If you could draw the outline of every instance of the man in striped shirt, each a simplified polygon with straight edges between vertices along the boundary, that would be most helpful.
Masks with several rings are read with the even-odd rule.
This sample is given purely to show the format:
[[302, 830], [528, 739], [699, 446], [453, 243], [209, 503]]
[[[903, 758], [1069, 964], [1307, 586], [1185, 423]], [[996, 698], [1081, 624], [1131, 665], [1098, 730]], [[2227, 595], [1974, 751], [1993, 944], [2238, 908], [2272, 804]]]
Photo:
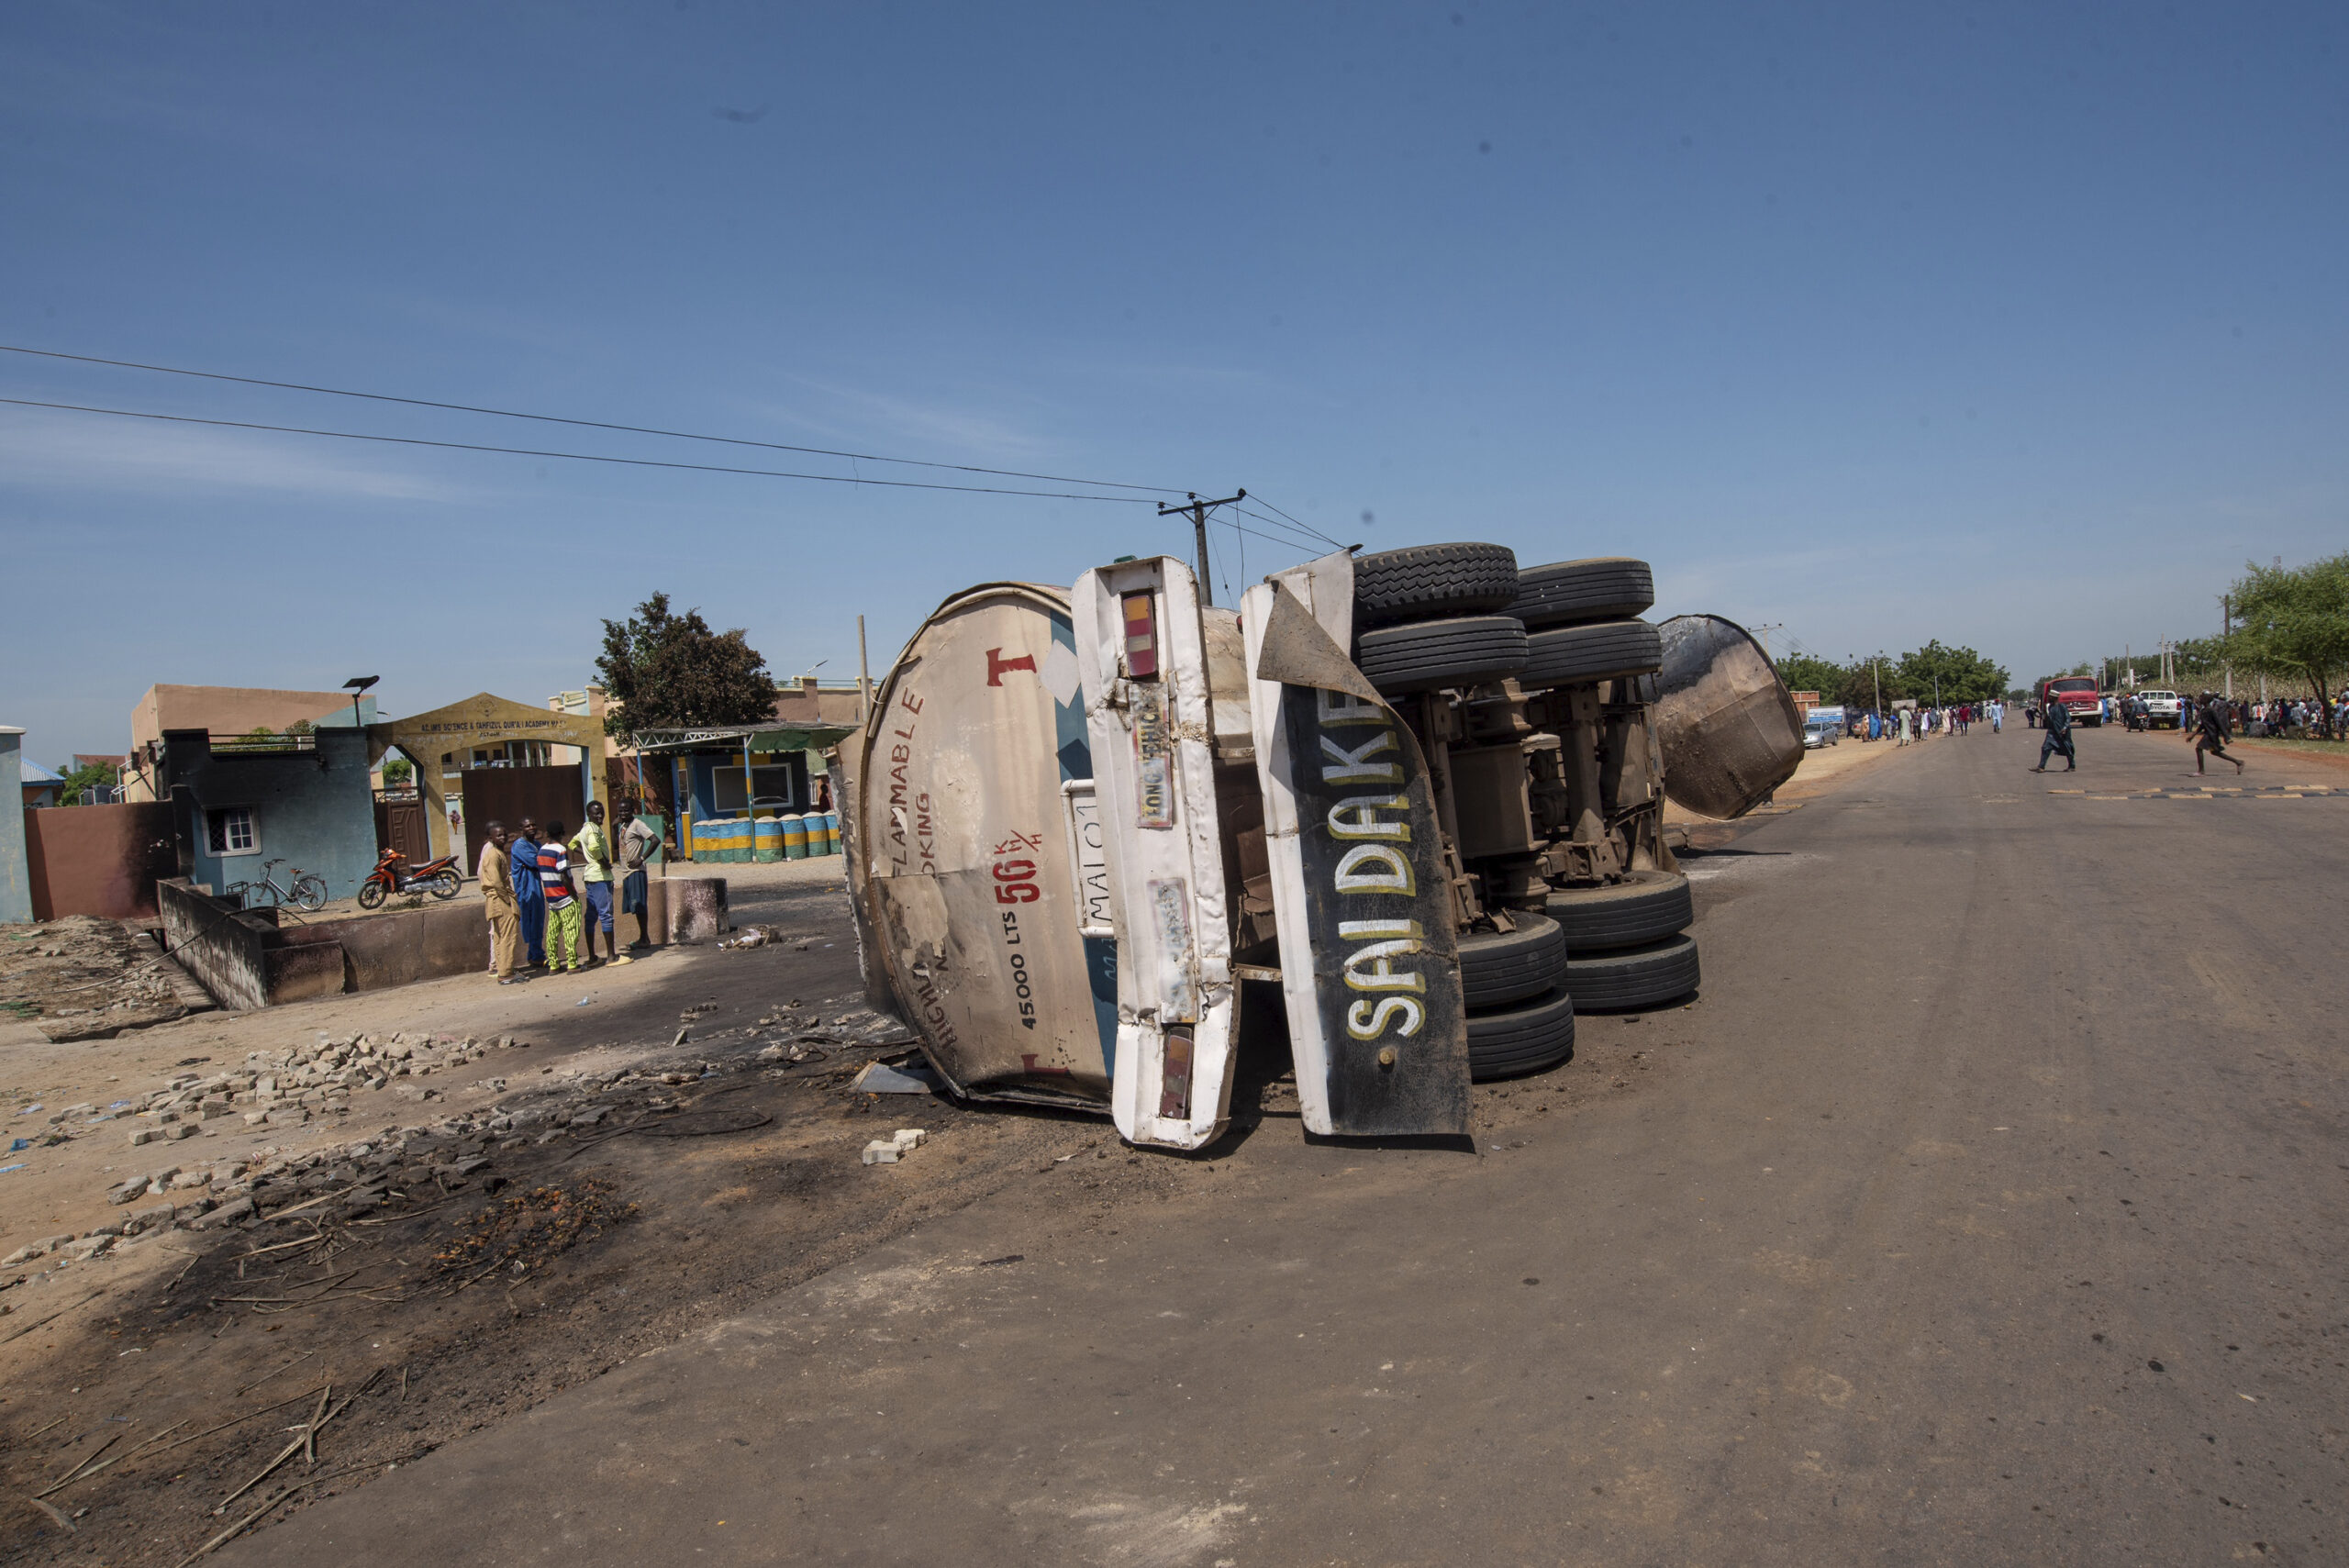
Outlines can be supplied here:
[[569, 858], [565, 845], [564, 824], [551, 820], [539, 848], [538, 867], [546, 906], [545, 943], [550, 973], [585, 969], [580, 904], [571, 886]]

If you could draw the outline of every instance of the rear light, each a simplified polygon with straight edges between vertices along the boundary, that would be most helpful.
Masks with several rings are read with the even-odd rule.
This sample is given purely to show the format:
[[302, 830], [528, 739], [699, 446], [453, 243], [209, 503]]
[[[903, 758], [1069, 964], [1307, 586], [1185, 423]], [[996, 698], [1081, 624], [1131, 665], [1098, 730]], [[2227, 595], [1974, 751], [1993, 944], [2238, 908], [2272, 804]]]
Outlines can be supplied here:
[[1127, 593], [1121, 596], [1126, 636], [1125, 647], [1127, 672], [1130, 677], [1138, 680], [1157, 680], [1159, 670], [1153, 598], [1152, 592]]

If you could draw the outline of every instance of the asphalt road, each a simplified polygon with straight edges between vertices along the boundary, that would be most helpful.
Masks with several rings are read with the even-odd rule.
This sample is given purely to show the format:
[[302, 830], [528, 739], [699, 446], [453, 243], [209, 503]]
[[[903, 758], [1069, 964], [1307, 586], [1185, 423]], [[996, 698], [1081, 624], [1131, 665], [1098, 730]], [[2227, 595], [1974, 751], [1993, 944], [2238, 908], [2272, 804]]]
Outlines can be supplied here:
[[[1472, 1154], [1305, 1145], [1292, 1122], [1270, 1121], [1225, 1159], [1206, 1196], [1101, 1212], [1072, 1184], [1062, 1220], [990, 1200], [923, 1229], [696, 1341], [640, 1361], [220, 1553], [243, 1563], [779, 1562], [1168, 1564], [2341, 1562], [2344, 1538], [2344, 1094], [2337, 962], [2349, 876], [2349, 798], [2099, 798], [2192, 784], [2176, 739], [2085, 732], [2081, 774], [2033, 776], [2036, 733], [1976, 730], [1860, 769], [1842, 787], [1693, 861], [1707, 986], [1694, 1009], [1584, 1026], [1646, 1040], [1652, 1073], [1564, 1116], [1520, 1094]], [[2247, 784], [2329, 776], [2263, 757]], [[1104, 1147], [1035, 1180], [1073, 1183]]]

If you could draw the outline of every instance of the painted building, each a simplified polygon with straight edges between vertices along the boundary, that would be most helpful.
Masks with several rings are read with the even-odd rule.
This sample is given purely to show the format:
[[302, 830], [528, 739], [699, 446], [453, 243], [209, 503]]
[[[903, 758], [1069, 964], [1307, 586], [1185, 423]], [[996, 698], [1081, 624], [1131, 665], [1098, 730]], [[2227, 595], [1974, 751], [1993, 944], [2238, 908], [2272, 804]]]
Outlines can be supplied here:
[[[0, 923], [22, 923], [32, 919], [31, 890], [22, 809], [0, 811]], [[0, 724], [0, 801], [8, 800], [18, 787], [23, 729]]]
[[27, 807], [52, 807], [61, 804], [62, 777], [49, 768], [20, 755], [18, 763], [22, 805]]
[[368, 736], [351, 728], [322, 726], [308, 734], [275, 734], [266, 740], [190, 729], [166, 731], [161, 738], [161, 757], [153, 771], [173, 810], [183, 875], [217, 892], [237, 882], [261, 880], [268, 861], [284, 861], [274, 873], [283, 885], [298, 871], [321, 876], [332, 899], [352, 897], [377, 859]]

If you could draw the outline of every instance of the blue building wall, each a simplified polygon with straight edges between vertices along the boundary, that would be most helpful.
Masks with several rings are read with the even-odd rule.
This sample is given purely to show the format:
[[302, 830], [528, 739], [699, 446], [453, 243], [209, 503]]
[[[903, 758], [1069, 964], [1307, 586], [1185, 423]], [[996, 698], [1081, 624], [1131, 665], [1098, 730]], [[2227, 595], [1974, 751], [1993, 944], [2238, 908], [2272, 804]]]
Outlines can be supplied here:
[[[740, 768], [742, 764], [742, 752], [737, 751], [702, 751], [684, 754], [692, 812], [696, 821], [711, 819], [721, 815], [716, 802], [716, 773], [720, 768]], [[755, 754], [753, 761], [757, 767], [785, 766], [789, 769], [792, 805], [764, 809], [771, 816], [777, 810], [794, 813], [805, 812], [809, 806], [809, 778], [805, 753]], [[722, 815], [740, 815], [739, 808], [732, 808]]]
[[[274, 872], [283, 886], [296, 869], [323, 877], [330, 898], [352, 897], [377, 861], [367, 736], [362, 729], [319, 725], [311, 750], [260, 752], [216, 752], [203, 731], [166, 731], [162, 777], [176, 802], [183, 795], [192, 807], [180, 830], [192, 856], [192, 880], [220, 890], [232, 882], [259, 880], [269, 859], [286, 862]], [[210, 852], [206, 815], [217, 807], [251, 806], [258, 836], [257, 853], [222, 856]]]
[[19, 923], [32, 920], [29, 873], [20, 796], [21, 729], [0, 725], [0, 923]]

